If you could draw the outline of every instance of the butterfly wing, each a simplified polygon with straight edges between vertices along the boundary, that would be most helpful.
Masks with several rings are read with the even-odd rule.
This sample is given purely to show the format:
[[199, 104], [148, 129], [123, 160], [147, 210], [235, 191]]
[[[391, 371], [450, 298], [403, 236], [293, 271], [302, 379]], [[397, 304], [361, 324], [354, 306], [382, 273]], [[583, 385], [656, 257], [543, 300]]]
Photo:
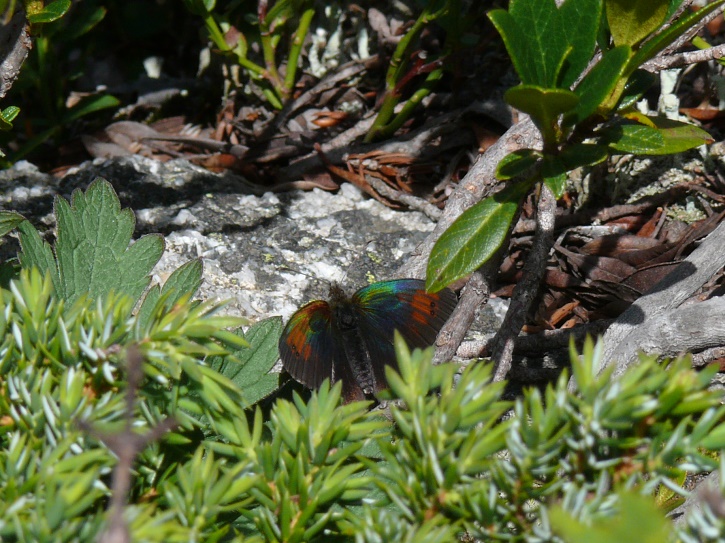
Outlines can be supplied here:
[[353, 297], [353, 304], [358, 314], [358, 325], [371, 357], [377, 388], [381, 390], [387, 387], [383, 366], [388, 365], [397, 368], [393, 343], [394, 331], [398, 330], [410, 348], [424, 348], [433, 344], [439, 331], [450, 316], [457, 302], [456, 295], [449, 289], [444, 289], [436, 293], [426, 293], [424, 281], [415, 279], [402, 279], [375, 283], [358, 290]]
[[279, 352], [284, 368], [293, 378], [309, 388], [315, 389], [319, 387], [325, 378], [332, 378], [333, 361], [341, 347], [333, 334], [332, 312], [328, 302], [318, 300], [307, 304], [294, 313], [285, 327], [279, 341]]
[[313, 301], [294, 313], [285, 327], [279, 341], [279, 353], [285, 370], [296, 380], [311, 389], [317, 389], [327, 377], [332, 384], [339, 380], [343, 381], [343, 396], [346, 402], [365, 399], [365, 395], [352, 373], [339, 332], [335, 329], [331, 307], [326, 301]]

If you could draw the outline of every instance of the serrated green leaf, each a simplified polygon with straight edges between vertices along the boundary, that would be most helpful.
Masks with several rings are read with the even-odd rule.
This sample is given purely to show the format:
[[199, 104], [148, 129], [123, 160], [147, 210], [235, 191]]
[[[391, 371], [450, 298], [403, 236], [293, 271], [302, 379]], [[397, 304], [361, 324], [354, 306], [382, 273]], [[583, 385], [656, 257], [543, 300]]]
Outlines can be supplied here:
[[653, 33], [661, 26], [665, 19], [669, 5], [669, 0], [605, 0], [607, 20], [615, 46], [624, 45], [634, 46]]
[[15, 212], [3, 211], [0, 210], [0, 237], [3, 237], [14, 229], [22, 223], [25, 219], [23, 216]]
[[198, 290], [202, 283], [203, 264], [201, 259], [195, 259], [184, 264], [178, 268], [171, 274], [163, 285], [163, 289], [156, 285], [149, 289], [138, 311], [138, 319], [142, 327], [146, 326], [160, 297], [166, 296], [165, 303], [167, 307], [171, 307], [187, 294], [191, 298]]
[[602, 0], [567, 0], [561, 6], [559, 11], [571, 50], [564, 63], [559, 85], [567, 89], [572, 85], [587, 66], [594, 52], [598, 30], [600, 26], [603, 7]]
[[531, 149], [520, 149], [505, 156], [499, 163], [496, 170], [496, 176], [498, 179], [505, 180], [521, 175], [535, 165], [541, 157], [541, 152]]
[[531, 188], [533, 181], [525, 182], [511, 183], [498, 193], [473, 206], [464, 212], [442, 235], [434, 245], [428, 265], [426, 288], [434, 292], [474, 271], [496, 252], [507, 237], [511, 224], [519, 208], [521, 201]]
[[642, 125], [626, 124], [605, 129], [600, 134], [600, 143], [607, 145], [610, 149], [616, 153], [631, 154], [652, 154], [663, 148], [664, 144], [664, 137], [657, 129]]
[[52, 249], [49, 244], [42, 240], [38, 232], [29, 221], [23, 221], [18, 227], [21, 250], [19, 257], [20, 264], [23, 269], [29, 269], [35, 266], [43, 275], [48, 274], [57, 293], [62, 293], [62, 286], [59, 275], [57, 264]]
[[41, 10], [35, 13], [28, 15], [28, 21], [34, 24], [41, 23], [47, 23], [52, 22], [62, 17], [69, 9], [71, 4], [71, 0], [55, 0], [47, 5]]
[[233, 360], [217, 358], [210, 361], [209, 365], [236, 384], [242, 391], [246, 400], [252, 405], [270, 394], [278, 388], [279, 375], [268, 373], [278, 360], [278, 344], [283, 324], [281, 317], [273, 317], [259, 322], [251, 326], [244, 335], [240, 329], [236, 334], [246, 339], [248, 346], [232, 353]]
[[161, 236], [154, 235], [144, 236], [129, 247], [135, 224], [133, 213], [130, 209], [121, 210], [119, 200], [111, 185], [98, 177], [84, 193], [78, 189], [73, 193], [71, 205], [61, 197], [56, 199], [57, 235], [56, 250], [60, 280], [58, 295], [71, 302], [86, 293], [94, 299], [108, 294], [111, 290], [126, 294], [135, 300], [139, 298], [150, 282], [150, 273], [164, 251], [164, 242]]
[[564, 124], [571, 126], [580, 123], [594, 113], [605, 103], [610, 95], [621, 81], [628, 61], [632, 53], [630, 46], [620, 46], [605, 52], [600, 60], [576, 87], [574, 91], [580, 98], [579, 102], [574, 110], [565, 116]]
[[545, 143], [551, 144], [556, 142], [555, 131], [555, 126], [560, 115], [572, 111], [578, 104], [579, 98], [575, 93], [566, 89], [547, 88], [531, 85], [519, 85], [506, 91], [504, 98], [512, 106], [530, 115], [533, 122], [541, 132]]

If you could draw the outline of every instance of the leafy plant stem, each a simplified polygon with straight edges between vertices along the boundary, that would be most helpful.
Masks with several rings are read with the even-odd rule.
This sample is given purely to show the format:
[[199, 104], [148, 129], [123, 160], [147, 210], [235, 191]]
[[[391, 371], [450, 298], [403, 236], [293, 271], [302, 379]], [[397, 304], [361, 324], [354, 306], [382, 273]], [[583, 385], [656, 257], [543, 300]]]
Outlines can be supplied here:
[[290, 92], [294, 86], [297, 69], [298, 60], [301, 53], [302, 47], [310, 25], [315, 12], [314, 8], [308, 8], [302, 15], [296, 31], [290, 45], [289, 57], [284, 84], [285, 89]]
[[[392, 136], [408, 119], [416, 107], [421, 103], [424, 98], [430, 94], [434, 86], [443, 77], [443, 69], [441, 68], [430, 72], [424, 83], [420, 87], [403, 106], [394, 118], [384, 126], [381, 129], [378, 133], [378, 137], [385, 138]], [[398, 104], [394, 103], [393, 108]]]
[[[386, 84], [385, 95], [379, 112], [365, 139], [366, 143], [373, 141], [388, 133], [385, 128], [394, 113], [394, 109], [400, 98], [400, 91], [398, 85], [408, 65], [408, 59], [410, 55], [410, 49], [414, 41], [428, 24], [436, 19], [444, 12], [444, 8], [436, 12], [432, 12], [429, 5], [423, 11], [410, 29], [398, 44], [390, 62], [390, 66], [386, 75]], [[429, 77], [426, 82], [430, 81]]]

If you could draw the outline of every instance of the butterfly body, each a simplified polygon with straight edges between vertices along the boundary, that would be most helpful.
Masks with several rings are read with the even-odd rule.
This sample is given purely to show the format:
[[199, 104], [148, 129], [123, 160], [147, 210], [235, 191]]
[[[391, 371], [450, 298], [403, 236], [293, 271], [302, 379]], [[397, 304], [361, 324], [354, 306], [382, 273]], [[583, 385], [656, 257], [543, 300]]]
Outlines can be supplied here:
[[387, 388], [384, 365], [397, 368], [393, 343], [394, 330], [398, 330], [411, 348], [432, 346], [438, 332], [450, 315], [456, 303], [456, 295], [447, 288], [437, 293], [426, 293], [424, 281], [413, 279], [401, 279], [375, 283], [362, 288], [349, 298], [339, 285], [332, 285], [329, 301], [316, 300], [302, 307], [291, 317], [284, 330], [279, 343], [280, 355], [285, 368], [293, 378], [310, 388], [317, 389], [326, 377], [333, 383], [339, 380], [343, 381], [343, 395], [346, 401], [359, 400]]

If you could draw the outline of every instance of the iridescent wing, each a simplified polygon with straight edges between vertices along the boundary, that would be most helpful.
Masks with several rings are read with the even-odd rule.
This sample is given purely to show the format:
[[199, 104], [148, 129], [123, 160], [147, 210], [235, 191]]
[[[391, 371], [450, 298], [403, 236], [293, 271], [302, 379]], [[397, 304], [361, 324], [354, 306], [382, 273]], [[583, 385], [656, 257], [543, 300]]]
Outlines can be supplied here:
[[338, 379], [343, 381], [343, 396], [346, 402], [365, 399], [365, 395], [356, 381], [349, 365], [342, 340], [334, 327], [332, 311], [328, 303], [324, 301], [314, 301], [307, 304], [294, 313], [285, 327], [279, 341], [279, 353], [285, 370], [296, 380], [311, 389], [317, 389], [327, 377], [333, 385]]
[[308, 303], [293, 314], [284, 329], [279, 342], [279, 352], [284, 368], [293, 378], [309, 388], [317, 389], [326, 377], [332, 379], [333, 360], [339, 348], [333, 333], [332, 313], [328, 302], [318, 300]]
[[437, 334], [450, 316], [457, 302], [456, 294], [447, 288], [435, 293], [426, 293], [424, 281], [415, 279], [401, 279], [374, 283], [359, 290], [352, 297], [353, 305], [358, 313], [358, 326], [371, 357], [377, 387], [380, 391], [388, 386], [384, 374], [384, 366], [389, 365], [397, 369], [393, 342], [394, 331], [398, 330], [410, 348], [424, 348], [434, 344]]

